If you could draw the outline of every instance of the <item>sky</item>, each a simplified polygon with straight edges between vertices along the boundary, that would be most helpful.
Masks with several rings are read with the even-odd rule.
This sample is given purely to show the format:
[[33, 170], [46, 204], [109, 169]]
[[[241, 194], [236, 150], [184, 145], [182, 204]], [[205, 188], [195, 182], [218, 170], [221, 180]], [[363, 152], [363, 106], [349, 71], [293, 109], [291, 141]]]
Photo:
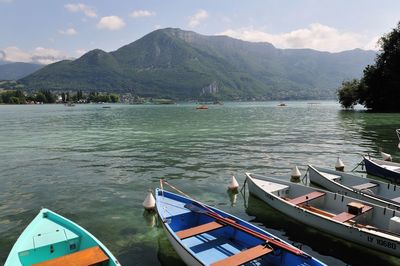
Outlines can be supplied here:
[[170, 27], [193, 31], [206, 35], [225, 35], [246, 41], [271, 43], [278, 48], [309, 48], [322, 51], [337, 52], [358, 48], [375, 50], [379, 48], [376, 43], [382, 35], [391, 31], [400, 20], [400, 1], [396, 0], [252, 0], [245, 1], [231, 0], [133, 0], [86, 0], [74, 1], [52, 0], [0, 0], [0, 60], [19, 62], [31, 62], [47, 64], [66, 59], [76, 58], [93, 49], [101, 49], [108, 52], [130, 43], [157, 29]]

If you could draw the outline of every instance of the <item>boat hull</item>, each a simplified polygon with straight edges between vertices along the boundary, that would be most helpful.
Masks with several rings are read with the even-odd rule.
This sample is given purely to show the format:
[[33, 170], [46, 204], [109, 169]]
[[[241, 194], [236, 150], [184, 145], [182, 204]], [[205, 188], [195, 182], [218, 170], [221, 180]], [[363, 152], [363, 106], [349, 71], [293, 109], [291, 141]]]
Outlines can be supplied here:
[[[371, 175], [377, 176], [397, 183], [400, 181], [400, 172], [396, 172], [385, 168], [381, 166], [381, 165], [377, 163], [382, 161], [378, 160], [372, 160], [365, 157], [363, 161], [365, 166], [366, 172]], [[392, 164], [397, 165], [394, 163], [386, 162], [389, 164]], [[396, 164], [399, 166], [400, 168], [400, 164]]]
[[[265, 191], [254, 183], [248, 173], [247, 180], [249, 192], [265, 202], [275, 209], [292, 218], [302, 223], [331, 234], [340, 238], [351, 241], [355, 243], [399, 257], [400, 255], [400, 238], [398, 237], [390, 239], [382, 237], [378, 234], [369, 233], [364, 230], [357, 227], [351, 226], [353, 225], [337, 222], [311, 212], [296, 205], [293, 205], [274, 195]], [[336, 195], [336, 200], [342, 200], [343, 195]], [[278, 180], [274, 179], [264, 178], [268, 180], [274, 182]]]
[[373, 180], [365, 178], [354, 176], [349, 177], [355, 179], [365, 180], [365, 182], [374, 182], [380, 186], [378, 189], [382, 190], [385, 194], [392, 198], [386, 198], [380, 197], [373, 192], [367, 193], [363, 191], [355, 189], [345, 185], [340, 184], [330, 179], [323, 176], [319, 170], [321, 169], [322, 172], [341, 177], [345, 175], [349, 176], [351, 175], [345, 173], [321, 168], [317, 168], [309, 165], [308, 170], [310, 182], [314, 183], [332, 192], [337, 192], [345, 195], [351, 197], [365, 201], [385, 207], [393, 209], [400, 210], [400, 204], [392, 200], [393, 198], [400, 197], [400, 190], [396, 193], [396, 185], [380, 182]]

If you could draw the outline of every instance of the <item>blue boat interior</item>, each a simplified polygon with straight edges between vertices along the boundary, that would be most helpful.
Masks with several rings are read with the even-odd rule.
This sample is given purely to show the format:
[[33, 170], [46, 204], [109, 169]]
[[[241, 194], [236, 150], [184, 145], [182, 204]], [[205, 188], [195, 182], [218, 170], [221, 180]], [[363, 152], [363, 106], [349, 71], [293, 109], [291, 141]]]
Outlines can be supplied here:
[[[157, 201], [160, 216], [163, 220], [165, 225], [174, 235], [181, 244], [195, 257], [205, 265], [232, 265], [231, 261], [244, 262], [237, 265], [321, 265], [318, 261], [311, 258], [295, 254], [269, 243], [249, 233], [234, 227], [217, 221], [206, 213], [211, 209], [188, 199], [173, 193], [158, 190]], [[231, 220], [238, 224], [258, 233], [261, 233], [274, 239], [274, 237], [266, 232], [242, 220], [236, 218], [216, 209], [212, 209], [213, 212]], [[194, 211], [186, 206], [193, 204], [204, 211]]]

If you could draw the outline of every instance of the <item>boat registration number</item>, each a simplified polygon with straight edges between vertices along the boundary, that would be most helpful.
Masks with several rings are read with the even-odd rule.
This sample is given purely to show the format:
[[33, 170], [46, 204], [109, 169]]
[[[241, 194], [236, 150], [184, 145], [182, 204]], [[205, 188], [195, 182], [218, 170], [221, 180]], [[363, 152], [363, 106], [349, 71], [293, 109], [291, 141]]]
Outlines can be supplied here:
[[[376, 239], [376, 244], [378, 244], [378, 245], [393, 249], [395, 250], [396, 248], [396, 243], [393, 242], [380, 239]], [[370, 237], [369, 235], [368, 240], [369, 242], [373, 242], [374, 241], [374, 237]]]

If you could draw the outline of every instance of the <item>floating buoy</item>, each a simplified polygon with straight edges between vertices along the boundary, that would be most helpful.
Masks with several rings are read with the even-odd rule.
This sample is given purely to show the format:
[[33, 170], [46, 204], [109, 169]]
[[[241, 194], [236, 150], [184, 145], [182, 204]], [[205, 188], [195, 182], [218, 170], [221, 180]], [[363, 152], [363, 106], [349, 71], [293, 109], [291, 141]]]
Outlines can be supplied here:
[[381, 151], [381, 155], [384, 161], [392, 161], [392, 158], [390, 154], [386, 153], [385, 153]]
[[155, 199], [151, 191], [149, 191], [143, 203], [143, 207], [147, 210], [149, 211], [154, 210], [155, 206]]
[[231, 178], [230, 182], [228, 186], [229, 190], [237, 190], [239, 186], [239, 185], [234, 175], [232, 175]]
[[345, 165], [344, 164], [340, 158], [338, 156], [335, 166], [336, 171], [342, 171], [343, 173]]
[[292, 169], [291, 174], [291, 179], [294, 181], [299, 180], [301, 176], [301, 174], [297, 166], [296, 166]]

